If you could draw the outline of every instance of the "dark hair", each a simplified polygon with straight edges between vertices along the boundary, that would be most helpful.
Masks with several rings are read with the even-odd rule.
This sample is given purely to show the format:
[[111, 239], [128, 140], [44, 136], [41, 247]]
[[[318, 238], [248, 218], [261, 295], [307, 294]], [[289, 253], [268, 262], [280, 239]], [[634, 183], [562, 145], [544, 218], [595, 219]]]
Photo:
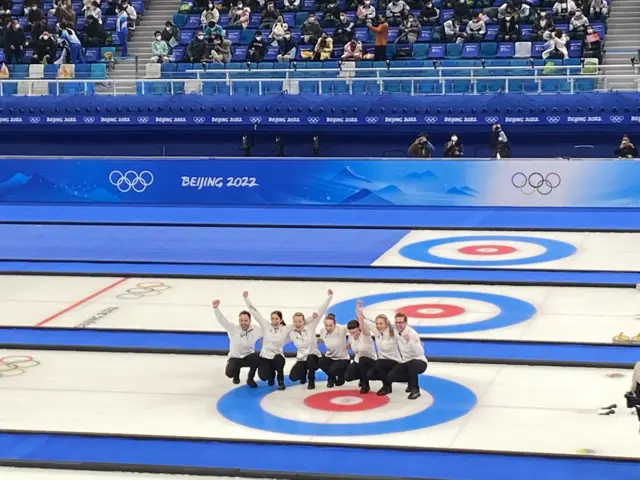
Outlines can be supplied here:
[[271, 312], [271, 315], [275, 315], [280, 319], [282, 327], [286, 325], [283, 319], [283, 317], [282, 312], [278, 310], [275, 310]]
[[163, 32], [157, 31], [155, 33], [154, 31], [154, 36], [159, 35], [163, 34], [161, 33]]
[[337, 324], [335, 314], [332, 313], [328, 313], [325, 318], [330, 320], [333, 321], [334, 325], [336, 322]]
[[239, 316], [246, 315], [251, 319], [252, 317], [251, 318], [251, 313], [249, 311], [243, 310], [239, 313]]
[[356, 329], [360, 327], [358, 320], [350, 320], [347, 325], [347, 329], [351, 330]]

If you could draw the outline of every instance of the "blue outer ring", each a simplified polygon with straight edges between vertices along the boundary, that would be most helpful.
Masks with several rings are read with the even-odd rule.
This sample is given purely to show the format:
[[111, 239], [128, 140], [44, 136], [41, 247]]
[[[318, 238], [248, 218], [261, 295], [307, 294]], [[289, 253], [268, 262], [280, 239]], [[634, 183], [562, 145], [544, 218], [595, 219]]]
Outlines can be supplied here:
[[[478, 300], [494, 304], [500, 308], [500, 312], [492, 318], [471, 323], [453, 325], [431, 326], [412, 326], [418, 334], [440, 334], [473, 332], [508, 327], [528, 320], [537, 312], [536, 308], [530, 303], [511, 297], [501, 295], [475, 292], [441, 291], [405, 291], [379, 294], [362, 297], [365, 306], [387, 301], [408, 298], [443, 297]], [[355, 317], [356, 299], [350, 299], [337, 304], [331, 307], [330, 311], [335, 314], [339, 322], [347, 322]]]
[[[574, 245], [562, 241], [533, 237], [492, 235], [488, 236], [471, 236], [439, 238], [406, 245], [399, 250], [399, 254], [408, 259], [420, 262], [454, 266], [472, 266], [476, 267], [493, 266], [512, 266], [548, 262], [568, 257], [576, 253], [577, 249]], [[472, 241], [488, 241], [486, 240], [519, 241], [532, 243], [543, 247], [547, 250], [541, 254], [531, 257], [521, 259], [505, 260], [482, 261], [451, 259], [433, 255], [428, 251], [434, 247], [448, 243]]]
[[[303, 422], [282, 418], [265, 411], [261, 406], [262, 399], [269, 394], [280, 395], [286, 400], [286, 392], [274, 392], [273, 388], [267, 388], [263, 381], [258, 389], [252, 389], [246, 386], [236, 388], [228, 392], [218, 400], [217, 409], [222, 416], [235, 423], [250, 428], [281, 434], [323, 436], [360, 436], [399, 433], [431, 427], [452, 421], [469, 413], [477, 403], [477, 396], [465, 386], [447, 379], [420, 374], [419, 382], [422, 389], [429, 392], [433, 399], [432, 405], [421, 411], [403, 418], [367, 423], [331, 424]], [[287, 378], [287, 386], [296, 388]], [[319, 374], [318, 379], [324, 377]]]

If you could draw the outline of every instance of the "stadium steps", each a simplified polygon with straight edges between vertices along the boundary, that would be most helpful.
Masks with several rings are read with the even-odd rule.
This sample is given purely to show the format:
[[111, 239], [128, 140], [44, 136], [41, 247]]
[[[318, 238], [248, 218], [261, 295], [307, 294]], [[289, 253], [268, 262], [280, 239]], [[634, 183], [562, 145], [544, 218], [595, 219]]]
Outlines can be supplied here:
[[[606, 73], [616, 75], [631, 75], [636, 74], [631, 64], [631, 58], [637, 56], [640, 49], [640, 31], [637, 27], [640, 23], [640, 0], [616, 0], [613, 4], [607, 26], [607, 36], [605, 44], [605, 53], [604, 64], [607, 68]], [[609, 80], [606, 86], [608, 90], [629, 91], [636, 91], [638, 87], [632, 79]]]

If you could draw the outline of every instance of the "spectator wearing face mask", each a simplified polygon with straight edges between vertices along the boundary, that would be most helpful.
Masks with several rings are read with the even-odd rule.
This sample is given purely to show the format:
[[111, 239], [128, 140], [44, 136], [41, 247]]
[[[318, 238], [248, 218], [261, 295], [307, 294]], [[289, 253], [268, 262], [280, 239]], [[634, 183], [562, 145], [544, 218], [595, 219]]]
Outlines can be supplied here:
[[434, 146], [429, 142], [427, 133], [421, 133], [414, 141], [409, 148], [409, 156], [416, 158], [431, 158], [435, 150]]
[[500, 20], [498, 34], [496, 38], [497, 42], [515, 42], [519, 41], [520, 37], [520, 30], [516, 19], [509, 12], [504, 18]]
[[30, 45], [33, 49], [33, 55], [31, 61], [32, 64], [45, 64], [45, 65], [54, 63], [57, 51], [57, 44], [55, 40], [49, 32], [45, 32], [39, 37], [31, 40]]
[[614, 155], [618, 158], [637, 158], [638, 154], [638, 151], [634, 144], [631, 142], [629, 137], [625, 134], [622, 138], [621, 142], [618, 148], [614, 151]]
[[288, 12], [296, 12], [300, 10], [300, 0], [284, 0], [284, 10]]
[[445, 39], [447, 43], [463, 43], [466, 37], [466, 33], [462, 33], [459, 29], [460, 25], [459, 19], [451, 18], [443, 24]]
[[376, 17], [376, 9], [371, 4], [370, 0], [365, 0], [363, 4], [362, 4], [357, 8], [356, 15], [357, 20], [355, 25], [362, 26], [367, 25], [368, 22], [373, 22]]
[[482, 16], [480, 13], [476, 13], [471, 21], [467, 24], [466, 31], [466, 40], [469, 42], [482, 42], [486, 34], [486, 26]]
[[303, 41], [306, 44], [316, 45], [322, 33], [322, 29], [316, 18], [315, 13], [310, 12], [307, 18], [301, 27], [301, 33]]
[[254, 38], [248, 46], [247, 55], [247, 61], [255, 63], [260, 63], [264, 58], [266, 54], [267, 50], [267, 45], [261, 31], [257, 31]]
[[280, 11], [276, 10], [274, 5], [271, 1], [267, 6], [267, 9], [262, 13], [260, 29], [271, 29], [273, 25], [277, 21], [280, 16]]
[[329, 2], [323, 9], [323, 10], [325, 17], [330, 14], [335, 20], [339, 19], [340, 15], [342, 11], [338, 5], [337, 0], [329, 0]]
[[206, 49], [207, 47], [204, 34], [202, 31], [198, 31], [187, 47], [187, 56], [188, 60], [192, 63], [201, 62], [206, 55]]
[[553, 31], [555, 28], [552, 18], [545, 12], [540, 12], [539, 16], [533, 24], [532, 29], [531, 40], [536, 41], [540, 41], [544, 40], [544, 36], [546, 32]]
[[608, 16], [608, 4], [606, 0], [592, 0], [590, 7], [589, 14], [592, 20], [605, 20]]
[[225, 39], [220, 35], [216, 35], [213, 40], [210, 55], [213, 62], [222, 63], [229, 63], [231, 60], [231, 47], [232, 41]]
[[586, 30], [586, 34], [583, 43], [583, 58], [594, 58], [598, 59], [600, 65], [603, 63], [603, 59], [602, 42], [600, 38], [598, 33], [594, 31], [592, 27], [588, 26]]
[[[36, 23], [32, 26], [31, 35], [32, 33], [32, 38], [39, 38], [45, 31], [50, 33], [50, 29], [47, 23], [46, 19], [43, 18], [40, 22]], [[2, 35], [0, 35], [0, 40], [2, 37]]]
[[37, 4], [33, 4], [28, 10], [26, 17], [26, 21], [27, 19], [25, 30], [30, 32], [34, 24], [38, 23], [45, 18], [44, 14]]
[[273, 46], [277, 46], [279, 41], [283, 38], [285, 34], [288, 30], [288, 25], [284, 23], [284, 19], [281, 15], [273, 25], [272, 29], [269, 35], [269, 40]]
[[420, 35], [421, 31], [421, 25], [412, 13], [409, 13], [407, 17], [399, 29], [399, 34], [397, 38], [395, 43], [407, 43], [413, 45], [418, 39]]
[[344, 12], [340, 14], [340, 21], [334, 32], [333, 39], [335, 45], [345, 45], [351, 41], [353, 37], [354, 33], [354, 23], [349, 20]]
[[9, 64], [14, 62], [17, 63], [21, 63], [25, 44], [25, 35], [23, 30], [20, 26], [18, 20], [13, 20], [9, 26], [4, 32], [4, 45], [5, 63]]
[[169, 63], [169, 58], [170, 50], [168, 45], [162, 38], [161, 31], [156, 31], [154, 34], [154, 40], [151, 47], [152, 54], [151, 61], [158, 63]]
[[136, 26], [137, 20], [137, 13], [134, 7], [127, 0], [123, 0], [122, 5], [124, 9], [127, 14], [128, 20], [128, 26], [130, 30], [134, 31]]
[[119, 12], [118, 16], [116, 20], [116, 30], [118, 38], [120, 42], [121, 50], [121, 56], [125, 59], [128, 55], [128, 15], [124, 6], [120, 4], [119, 8]]
[[574, 14], [577, 9], [576, 5], [573, 0], [558, 0], [553, 6], [552, 11], [556, 21], [567, 21]]
[[55, 10], [55, 16], [57, 19], [59, 25], [63, 23], [70, 25], [75, 25], [76, 19], [76, 15], [71, 4], [70, 0], [61, 0]]
[[170, 48], [176, 47], [179, 43], [180, 34], [179, 29], [170, 21], [165, 22], [165, 27], [162, 33], [162, 39], [168, 44]]
[[[206, 28], [206, 27], [210, 21], [214, 21], [218, 24], [220, 15], [218, 10], [217, 10], [212, 2], [208, 2], [206, 9], [202, 13], [200, 19], [201, 24], [201, 28]], [[231, 10], [229, 13], [230, 22], [231, 24], [232, 15]]]
[[494, 158], [500, 159], [501, 158], [507, 158], [511, 157], [511, 147], [508, 138], [503, 130], [499, 124], [493, 124], [492, 129], [491, 142], [494, 154]]
[[560, 29], [554, 29], [556, 30], [547, 32], [544, 37], [547, 41], [542, 56], [543, 60], [550, 59], [564, 59], [568, 58], [567, 44], [569, 39]]
[[384, 14], [380, 14], [375, 26], [370, 20], [367, 25], [369, 30], [375, 34], [374, 61], [387, 61], [386, 50], [389, 27]]
[[586, 31], [587, 26], [589, 26], [589, 22], [588, 18], [584, 15], [581, 9], [577, 9], [574, 15], [571, 19], [569, 25], [569, 35], [570, 39], [580, 40], [584, 39]]
[[100, 47], [105, 45], [109, 36], [102, 25], [93, 17], [93, 16], [89, 16], [86, 20], [85, 39], [85, 46]]
[[344, 52], [341, 58], [343, 62], [344, 61], [358, 61], [362, 59], [363, 55], [362, 43], [356, 39], [352, 39], [349, 43], [346, 44], [344, 48]]
[[472, 17], [472, 13], [468, 4], [466, 0], [457, 0], [453, 5], [454, 14], [453, 16], [462, 23], [466, 24]]
[[390, 26], [399, 26], [409, 11], [408, 5], [402, 0], [392, 0], [387, 6], [386, 14], [388, 22]]
[[333, 40], [328, 36], [326, 32], [323, 32], [320, 37], [314, 48], [314, 52], [313, 61], [321, 61], [329, 59], [333, 50]]
[[422, 11], [420, 13], [418, 19], [421, 25], [434, 25], [439, 24], [440, 12], [433, 4], [432, 0], [427, 0]]
[[102, 24], [102, 10], [101, 10], [98, 2], [97, 1], [93, 1], [88, 8], [85, 9], [85, 18], [92, 16], [98, 23]]
[[463, 145], [460, 141], [458, 137], [455, 133], [452, 134], [449, 141], [445, 144], [444, 151], [444, 157], [449, 158], [455, 158], [462, 157], [464, 153]]
[[522, 0], [512, 0], [513, 9], [515, 13], [516, 20], [520, 23], [528, 23], [534, 19], [534, 13], [530, 6], [526, 3], [523, 3]]
[[251, 10], [248, 6], [244, 6], [243, 2], [238, 2], [236, 6], [232, 7], [228, 15], [230, 25], [236, 27], [240, 26], [242, 29], [246, 29], [249, 26]]
[[224, 37], [226, 34], [225, 30], [218, 24], [214, 21], [213, 20], [209, 21], [207, 26], [205, 30], [204, 31], [204, 36], [211, 39], [216, 35], [220, 35]]
[[278, 46], [279, 50], [277, 57], [278, 62], [288, 62], [294, 60], [296, 56], [297, 48], [297, 44], [290, 31], [286, 31], [284, 36], [279, 42]]

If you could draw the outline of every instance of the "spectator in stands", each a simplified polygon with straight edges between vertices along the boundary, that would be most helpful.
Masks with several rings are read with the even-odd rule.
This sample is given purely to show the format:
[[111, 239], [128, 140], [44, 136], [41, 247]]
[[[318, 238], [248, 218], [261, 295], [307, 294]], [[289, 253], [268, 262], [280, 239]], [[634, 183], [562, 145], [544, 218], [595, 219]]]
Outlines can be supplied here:
[[165, 22], [165, 27], [162, 33], [162, 37], [164, 41], [168, 44], [171, 49], [179, 44], [180, 32], [176, 25], [169, 21]]
[[638, 151], [634, 144], [630, 140], [627, 134], [624, 134], [621, 142], [618, 148], [614, 151], [614, 155], [618, 158], [637, 158], [638, 154]]
[[577, 9], [574, 15], [571, 19], [569, 25], [569, 37], [572, 39], [580, 40], [584, 39], [587, 26], [589, 26], [589, 21], [587, 17], [583, 14], [581, 9]]
[[210, 20], [207, 25], [204, 31], [204, 36], [211, 39], [216, 35], [220, 35], [224, 37], [226, 34], [225, 30], [216, 22], [214, 20]]
[[486, 34], [486, 26], [482, 14], [476, 13], [471, 21], [467, 24], [466, 31], [466, 40], [470, 42], [482, 42]]
[[246, 6], [245, 7], [241, 1], [231, 8], [228, 15], [230, 25], [234, 27], [240, 27], [245, 30], [248, 27], [250, 20], [251, 9]]
[[402, 0], [392, 0], [387, 6], [386, 14], [388, 21], [389, 25], [394, 26], [399, 26], [403, 21], [409, 11], [408, 5]]
[[247, 61], [256, 63], [260, 63], [264, 58], [267, 52], [267, 44], [260, 30], [258, 30], [255, 35], [253, 39], [248, 46], [247, 55]]
[[122, 0], [122, 4], [128, 17], [128, 26], [131, 31], [134, 31], [136, 26], [137, 20], [137, 13], [134, 7], [126, 0]]
[[431, 158], [435, 150], [434, 146], [429, 142], [427, 133], [421, 133], [414, 141], [409, 148], [409, 155], [416, 158]]
[[592, 0], [590, 6], [590, 18], [593, 20], [606, 20], [608, 13], [608, 5], [606, 0]]
[[531, 40], [536, 41], [540, 41], [544, 40], [544, 36], [547, 32], [555, 30], [555, 26], [552, 19], [547, 13], [543, 11], [536, 20], [533, 25], [532, 28]]
[[266, 10], [262, 14], [261, 19], [261, 23], [259, 27], [261, 29], [271, 29], [273, 25], [278, 19], [280, 17], [280, 13], [275, 7], [274, 2], [268, 2]]
[[90, 5], [89, 7], [84, 10], [85, 18], [92, 17], [99, 23], [102, 24], [102, 11], [98, 2], [97, 1], [93, 1]]
[[338, 27], [339, 21], [331, 12], [326, 12], [323, 17], [322, 24], [322, 28], [325, 29], [334, 29]]
[[372, 31], [375, 35], [374, 57], [374, 61], [387, 61], [386, 51], [389, 27], [385, 15], [381, 13], [378, 17], [378, 21], [374, 24], [370, 20], [367, 25], [370, 31]]
[[159, 30], [154, 33], [155, 40], [152, 43], [151, 49], [152, 53], [151, 61], [158, 63], [169, 63], [169, 58], [170, 50], [168, 45], [162, 38], [162, 34]]
[[288, 25], [284, 23], [284, 20], [282, 16], [280, 16], [273, 25], [271, 31], [269, 35], [269, 40], [273, 46], [277, 46], [280, 41], [284, 36], [286, 31], [288, 31]]
[[505, 17], [500, 20], [498, 34], [496, 38], [497, 42], [515, 42], [519, 41], [520, 37], [520, 30], [516, 18], [509, 13]]
[[57, 19], [58, 25], [64, 23], [71, 26], [75, 25], [76, 19], [76, 15], [74, 11], [70, 0], [61, 0], [55, 10], [55, 14], [54, 14]]
[[107, 0], [107, 15], [115, 15], [117, 12], [117, 8], [119, 4], [118, 1], [120, 0]]
[[317, 20], [314, 12], [310, 12], [307, 18], [301, 27], [301, 34], [303, 41], [303, 43], [307, 44], [316, 45], [322, 33], [322, 29], [319, 24]]
[[25, 35], [23, 30], [20, 26], [18, 20], [14, 19], [4, 31], [4, 45], [5, 63], [21, 63], [25, 44]]
[[354, 38], [350, 42], [346, 44], [344, 48], [344, 52], [341, 58], [343, 62], [344, 61], [360, 61], [363, 57], [363, 52], [362, 43]]
[[[216, 23], [220, 21], [219, 20], [220, 15], [218, 9], [216, 9], [213, 3], [209, 2], [205, 10], [202, 12], [200, 20], [201, 24], [201, 28], [205, 28], [211, 20], [215, 21]], [[230, 10], [229, 14], [230, 24], [232, 19], [232, 13]], [[243, 4], [239, 1], [240, 11], [242, 10], [241, 5]], [[238, 8], [237, 6], [233, 8]]]
[[37, 4], [34, 3], [28, 10], [26, 18], [26, 22], [25, 31], [31, 31], [34, 24], [38, 23], [45, 18], [44, 14]]
[[300, 10], [300, 0], [284, 0], [284, 10], [288, 12], [296, 12]]
[[187, 47], [187, 56], [188, 60], [192, 63], [202, 62], [206, 55], [207, 45], [206, 46], [205, 36], [202, 31], [198, 31]]
[[460, 43], [464, 42], [467, 34], [460, 32], [460, 21], [455, 18], [451, 18], [443, 24], [445, 39], [447, 43]]
[[365, 0], [363, 4], [362, 4], [357, 8], [356, 15], [357, 20], [355, 25], [362, 26], [366, 25], [370, 22], [373, 22], [376, 17], [376, 9], [371, 4], [370, 0]]
[[513, 0], [513, 10], [515, 13], [516, 20], [520, 23], [529, 23], [535, 19], [535, 13], [533, 9], [526, 3], [522, 2], [522, 0]]
[[105, 45], [109, 36], [102, 25], [92, 16], [89, 16], [86, 20], [87, 21], [85, 33], [85, 46], [100, 47]]
[[405, 0], [405, 2], [408, 6], [410, 11], [412, 10], [416, 10], [420, 11], [424, 8], [424, 4], [422, 0]]
[[556, 20], [564, 21], [568, 21], [570, 17], [574, 14], [577, 9], [576, 5], [573, 0], [557, 0], [553, 6], [552, 11]]
[[492, 131], [491, 142], [494, 154], [492, 155], [496, 158], [507, 158], [511, 157], [511, 147], [508, 138], [504, 132], [499, 124], [494, 124], [492, 127]]
[[417, 41], [420, 36], [421, 30], [421, 25], [412, 13], [409, 13], [403, 24], [399, 27], [399, 33], [395, 43], [407, 43], [413, 45]]
[[49, 32], [43, 32], [41, 36], [35, 39], [32, 37], [30, 45], [33, 49], [33, 55], [31, 61], [32, 64], [53, 64], [56, 58], [57, 48], [57, 44], [55, 40]]
[[452, 5], [454, 12], [454, 17], [462, 23], [466, 23], [471, 20], [472, 14], [469, 6], [466, 0], [458, 0]]
[[354, 23], [349, 20], [345, 12], [340, 14], [340, 21], [334, 32], [333, 38], [334, 44], [339, 45], [345, 45], [351, 41], [354, 35]]
[[444, 156], [447, 158], [457, 158], [463, 156], [464, 152], [464, 148], [458, 137], [455, 133], [452, 133], [449, 141], [445, 144], [444, 151]]
[[59, 38], [59, 42], [65, 44], [68, 49], [70, 63], [77, 64], [79, 63], [84, 64], [85, 62], [82, 51], [82, 45], [75, 31], [71, 26], [61, 22], [60, 27], [61, 32]]
[[295, 59], [297, 50], [297, 44], [290, 31], [287, 30], [283, 38], [279, 42], [279, 52], [277, 56], [278, 62], [288, 62]]
[[602, 42], [597, 32], [595, 32], [591, 26], [587, 26], [586, 33], [583, 44], [583, 58], [594, 58], [598, 59], [600, 65], [603, 63], [603, 59]]
[[545, 60], [550, 59], [564, 59], [568, 58], [568, 52], [567, 47], [568, 37], [564, 34], [562, 30], [556, 28], [555, 30], [547, 32], [545, 35], [546, 42], [545, 49], [542, 54], [542, 58]]
[[439, 23], [440, 12], [433, 4], [432, 0], [426, 0], [424, 7], [420, 14], [418, 19], [421, 25], [435, 25]]
[[40, 38], [40, 37], [45, 31], [50, 33], [50, 29], [48, 25], [47, 20], [43, 18], [40, 22], [33, 24], [31, 32], [32, 38]]
[[118, 8], [118, 15], [116, 21], [116, 30], [119, 41], [121, 48], [121, 58], [128, 58], [128, 15], [125, 6], [121, 4]]
[[327, 14], [331, 14], [332, 18], [336, 20], [339, 19], [340, 15], [342, 11], [338, 5], [338, 0], [329, 0], [329, 2], [324, 6], [323, 10], [322, 10], [326, 18]]
[[329, 59], [333, 50], [333, 41], [326, 32], [323, 32], [320, 38], [316, 44], [314, 48], [314, 54], [313, 61], [321, 61]]
[[210, 55], [213, 62], [222, 63], [229, 63], [231, 60], [231, 47], [232, 43], [229, 39], [225, 39], [220, 35], [216, 35], [213, 40]]

